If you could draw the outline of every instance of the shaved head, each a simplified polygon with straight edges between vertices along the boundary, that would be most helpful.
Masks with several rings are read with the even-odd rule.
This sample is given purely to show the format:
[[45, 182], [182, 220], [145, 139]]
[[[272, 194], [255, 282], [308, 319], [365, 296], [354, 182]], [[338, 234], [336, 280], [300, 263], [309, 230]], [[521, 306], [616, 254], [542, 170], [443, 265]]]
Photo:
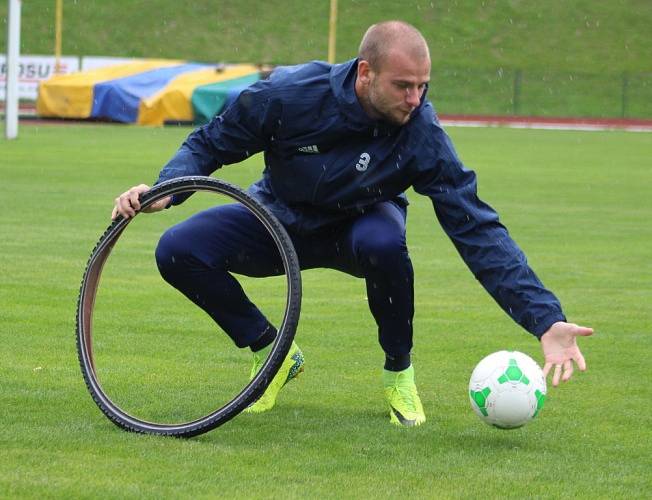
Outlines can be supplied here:
[[385, 21], [371, 26], [364, 35], [359, 49], [359, 59], [368, 61], [371, 68], [379, 72], [392, 51], [400, 51], [417, 60], [429, 60], [430, 58], [427, 42], [421, 34], [414, 26], [402, 21]]
[[387, 21], [370, 26], [360, 44], [355, 89], [360, 105], [370, 118], [401, 126], [409, 121], [413, 113], [421, 104], [430, 80], [431, 63], [427, 43], [419, 31], [410, 24], [400, 21]]

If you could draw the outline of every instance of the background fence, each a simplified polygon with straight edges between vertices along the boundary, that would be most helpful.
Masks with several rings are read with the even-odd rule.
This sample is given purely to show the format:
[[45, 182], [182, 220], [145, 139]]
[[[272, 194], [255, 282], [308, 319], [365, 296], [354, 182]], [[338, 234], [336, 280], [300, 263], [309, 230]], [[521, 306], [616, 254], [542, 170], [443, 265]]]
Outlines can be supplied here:
[[[642, 73], [601, 74], [582, 72], [564, 72], [525, 70], [484, 70], [434, 66], [429, 94], [439, 114], [493, 115], [502, 116], [511, 115], [524, 116], [651, 119], [652, 115], [652, 72]], [[30, 109], [30, 101], [35, 101], [37, 80], [26, 73], [25, 95], [21, 95], [21, 101]], [[4, 109], [4, 72], [0, 70], [0, 116]], [[0, 56], [0, 69], [4, 70], [2, 58]], [[46, 78], [52, 75], [43, 69]]]
[[445, 67], [434, 67], [429, 95], [435, 103], [439, 114], [467, 114], [575, 117], [618, 118], [652, 118], [652, 73], [638, 73], [602, 74], [579, 72], [561, 72], [526, 70], [483, 70]]
[[[489, 69], [485, 70], [442, 66], [434, 64], [429, 95], [439, 114], [493, 115], [502, 116], [508, 115], [554, 117], [618, 118], [652, 119], [652, 72], [642, 73], [605, 73], [522, 70]], [[30, 102], [36, 100], [38, 80], [51, 77], [54, 57], [34, 56], [25, 60], [20, 72], [21, 81], [20, 94], [24, 112], [30, 109]], [[117, 63], [113, 58], [83, 58], [80, 64], [68, 64], [76, 59], [68, 56], [66, 67], [72, 71], [95, 67], [84, 63], [85, 60], [102, 60], [102, 64]], [[0, 54], [0, 115], [4, 109], [4, 82], [5, 70], [4, 57]]]

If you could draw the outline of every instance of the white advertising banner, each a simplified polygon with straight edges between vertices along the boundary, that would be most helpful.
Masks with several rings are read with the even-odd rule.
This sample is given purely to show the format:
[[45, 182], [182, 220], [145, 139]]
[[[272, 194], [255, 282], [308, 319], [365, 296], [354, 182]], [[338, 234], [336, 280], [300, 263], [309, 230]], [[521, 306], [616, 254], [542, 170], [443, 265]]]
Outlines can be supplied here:
[[[19, 56], [19, 74], [18, 93], [19, 99], [36, 100], [38, 87], [39, 82], [48, 79], [55, 74], [55, 67], [56, 61], [55, 57], [51, 56], [26, 55], [24, 56]], [[79, 70], [79, 57], [61, 57], [59, 61], [59, 74], [67, 74], [75, 72]], [[5, 101], [6, 81], [6, 54], [0, 55], [0, 101]]]
[[114, 57], [106, 56], [82, 56], [81, 61], [81, 70], [86, 71], [109, 66], [114, 65], [121, 64], [138, 61], [143, 59], [133, 58]]

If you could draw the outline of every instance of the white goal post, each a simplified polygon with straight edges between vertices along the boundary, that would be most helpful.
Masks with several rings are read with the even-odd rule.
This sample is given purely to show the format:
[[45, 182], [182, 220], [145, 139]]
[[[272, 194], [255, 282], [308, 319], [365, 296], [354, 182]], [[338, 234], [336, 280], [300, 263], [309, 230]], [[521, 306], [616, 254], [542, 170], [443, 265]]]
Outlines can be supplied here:
[[19, 67], [20, 37], [21, 0], [8, 0], [8, 15], [6, 73], [5, 114], [5, 135], [6, 139], [15, 139], [18, 135], [18, 85]]

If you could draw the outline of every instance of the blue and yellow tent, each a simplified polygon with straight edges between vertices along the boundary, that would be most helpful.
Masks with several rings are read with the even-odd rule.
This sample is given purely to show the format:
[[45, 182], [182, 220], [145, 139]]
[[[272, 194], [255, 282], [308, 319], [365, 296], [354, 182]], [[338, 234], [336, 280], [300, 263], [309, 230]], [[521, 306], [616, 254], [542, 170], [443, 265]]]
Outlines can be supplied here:
[[222, 110], [226, 104], [245, 88], [260, 79], [260, 71], [256, 66], [248, 64], [223, 65], [217, 66], [174, 60], [144, 60], [65, 75], [56, 76], [40, 84], [37, 102], [37, 115], [44, 117], [87, 119], [103, 119], [127, 123], [136, 123], [146, 125], [161, 125], [168, 121], [183, 121], [205, 123]]

